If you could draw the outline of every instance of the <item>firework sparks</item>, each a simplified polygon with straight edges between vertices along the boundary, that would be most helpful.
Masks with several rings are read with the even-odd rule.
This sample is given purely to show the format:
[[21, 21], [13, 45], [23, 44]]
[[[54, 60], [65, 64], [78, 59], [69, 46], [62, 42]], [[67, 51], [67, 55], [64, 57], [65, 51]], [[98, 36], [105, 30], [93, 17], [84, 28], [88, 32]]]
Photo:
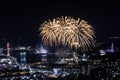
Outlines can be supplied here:
[[39, 27], [40, 34], [38, 35], [42, 36], [42, 40], [45, 45], [48, 45], [53, 46], [53, 45], [57, 46], [61, 45], [68, 46], [70, 48], [74, 47], [73, 46], [77, 49], [78, 45], [80, 49], [83, 50], [89, 49], [92, 45], [94, 45], [95, 40], [94, 39], [95, 36], [94, 31], [91, 25], [90, 25], [84, 20], [80, 20], [80, 18], [76, 19], [74, 19], [71, 17], [62, 17], [54, 19], [51, 21], [52, 20], [44, 21], [44, 23], [42, 23], [40, 29]]

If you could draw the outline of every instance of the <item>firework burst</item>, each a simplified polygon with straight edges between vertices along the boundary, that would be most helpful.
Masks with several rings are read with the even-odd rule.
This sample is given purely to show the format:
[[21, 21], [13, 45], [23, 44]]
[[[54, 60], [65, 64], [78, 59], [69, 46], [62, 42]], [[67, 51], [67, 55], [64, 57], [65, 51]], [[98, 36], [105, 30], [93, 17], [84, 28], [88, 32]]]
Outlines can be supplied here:
[[48, 45], [53, 46], [53, 45], [57, 46], [61, 45], [68, 46], [70, 48], [75, 47], [77, 50], [78, 46], [81, 50], [85, 50], [88, 49], [92, 46], [93, 46], [95, 41], [94, 38], [95, 36], [94, 31], [91, 25], [86, 22], [85, 20], [80, 20], [80, 18], [76, 19], [71, 18], [73, 17], [69, 17], [65, 16], [67, 17], [63, 17], [57, 18], [52, 20], [44, 21], [45, 22], [41, 24], [39, 29], [40, 33], [39, 35], [42, 37], [42, 40], [45, 45]]

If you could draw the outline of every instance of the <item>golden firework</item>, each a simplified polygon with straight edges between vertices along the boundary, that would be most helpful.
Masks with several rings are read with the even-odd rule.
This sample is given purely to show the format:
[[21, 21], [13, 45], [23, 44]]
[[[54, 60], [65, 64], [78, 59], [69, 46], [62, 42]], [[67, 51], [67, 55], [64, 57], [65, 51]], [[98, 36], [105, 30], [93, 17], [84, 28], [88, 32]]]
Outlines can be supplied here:
[[95, 36], [94, 31], [91, 25], [89, 24], [84, 20], [80, 20], [80, 18], [76, 19], [71, 18], [73, 17], [69, 17], [65, 16], [67, 17], [54, 18], [53, 20], [43, 21], [45, 22], [41, 24], [39, 29], [40, 33], [39, 35], [42, 37], [42, 40], [45, 45], [48, 45], [53, 46], [53, 45], [57, 46], [61, 45], [68, 46], [70, 48], [72, 48], [74, 46], [75, 48], [79, 47], [81, 50], [85, 50], [90, 48], [90, 47], [94, 45], [95, 40], [94, 39]]

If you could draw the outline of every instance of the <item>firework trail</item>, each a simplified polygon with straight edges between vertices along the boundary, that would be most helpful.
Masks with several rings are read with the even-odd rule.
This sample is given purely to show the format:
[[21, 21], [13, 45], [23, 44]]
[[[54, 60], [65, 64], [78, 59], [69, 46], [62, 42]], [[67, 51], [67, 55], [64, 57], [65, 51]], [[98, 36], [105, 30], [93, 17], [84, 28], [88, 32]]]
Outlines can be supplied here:
[[75, 47], [77, 49], [78, 47], [82, 50], [90, 49], [92, 45], [93, 46], [95, 42], [94, 37], [95, 39], [95, 36], [94, 31], [91, 25], [89, 24], [84, 20], [80, 20], [80, 18], [76, 19], [71, 18], [73, 17], [69, 17], [65, 16], [67, 17], [54, 18], [53, 20], [43, 21], [45, 22], [41, 24], [39, 29], [40, 33], [39, 35], [42, 37], [42, 40], [45, 45], [48, 45], [53, 46], [53, 45], [57, 46], [62, 45], [67, 46], [71, 49], [73, 47]]

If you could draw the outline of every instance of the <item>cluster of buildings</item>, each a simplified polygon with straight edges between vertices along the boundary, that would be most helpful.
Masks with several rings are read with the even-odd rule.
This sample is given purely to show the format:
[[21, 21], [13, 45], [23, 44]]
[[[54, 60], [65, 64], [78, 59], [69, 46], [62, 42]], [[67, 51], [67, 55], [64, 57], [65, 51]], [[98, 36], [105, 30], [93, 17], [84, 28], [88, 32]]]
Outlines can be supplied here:
[[[4, 54], [8, 56], [12, 56], [18, 59], [17, 60], [17, 61], [21, 62], [25, 62], [29, 61], [27, 62], [31, 61], [32, 63], [32, 59], [34, 61], [38, 60], [36, 61], [40, 61], [44, 63], [45, 62], [49, 62], [56, 61], [56, 58], [62, 58], [62, 59], [67, 57], [68, 58], [72, 58], [74, 56], [74, 52], [70, 52], [67, 48], [62, 48], [58, 49], [53, 52], [50, 52], [48, 48], [47, 48], [41, 44], [40, 45], [36, 47], [28, 46], [12, 46], [12, 43], [6, 42], [5, 46], [3, 48], [1, 45], [0, 50], [0, 54]], [[112, 37], [108, 39], [109, 40], [104, 43], [100, 44], [96, 43], [96, 45], [92, 52], [88, 53], [86, 54], [90, 56], [93, 55], [98, 55], [103, 56], [107, 54], [110, 54], [119, 52], [120, 48], [119, 45], [120, 47], [120, 38], [118, 37]], [[85, 55], [84, 53], [82, 56], [81, 54], [81, 58]], [[34, 59], [33, 57], [34, 55]]]
[[[3, 70], [9, 67], [11, 71], [11, 69], [28, 69], [30, 73], [31, 69], [31, 66], [32, 68], [34, 64], [35, 66], [34, 70], [35, 69], [44, 71], [46, 71], [46, 69], [43, 70], [43, 66], [42, 68], [39, 66], [43, 65], [46, 67], [48, 67], [47, 70], [49, 69], [51, 72], [52, 70], [52, 75], [54, 72], [57, 76], [58, 75], [57, 73], [63, 74], [63, 70], [64, 70], [66, 74], [63, 75], [72, 74], [75, 72], [75, 74], [79, 74], [86, 75], [90, 77], [91, 73], [93, 77], [100, 77], [97, 75], [101, 75], [103, 74], [96, 73], [94, 70], [99, 68], [100, 64], [106, 68], [105, 71], [108, 72], [108, 64], [111, 64], [111, 62], [116, 63], [118, 63], [120, 59], [120, 42], [120, 38], [116, 37], [113, 37], [104, 43], [100, 44], [96, 44], [96, 45], [93, 50], [87, 53], [81, 53], [78, 59], [79, 64], [76, 65], [76, 63], [74, 61], [75, 52], [71, 52], [66, 48], [62, 48], [58, 49], [53, 52], [51, 52], [44, 46], [42, 44], [36, 47], [28, 46], [16, 46], [12, 47], [11, 45], [12, 43], [7, 42], [5, 46], [0, 48], [0, 70]], [[36, 65], [37, 61], [40, 64]], [[119, 64], [117, 64], [113, 66], [115, 66], [115, 67]], [[71, 70], [73, 70], [73, 73], [71, 73]], [[118, 76], [120, 75], [115, 75]], [[92, 72], [93, 71], [95, 72]], [[109, 77], [109, 74], [108, 75]]]

